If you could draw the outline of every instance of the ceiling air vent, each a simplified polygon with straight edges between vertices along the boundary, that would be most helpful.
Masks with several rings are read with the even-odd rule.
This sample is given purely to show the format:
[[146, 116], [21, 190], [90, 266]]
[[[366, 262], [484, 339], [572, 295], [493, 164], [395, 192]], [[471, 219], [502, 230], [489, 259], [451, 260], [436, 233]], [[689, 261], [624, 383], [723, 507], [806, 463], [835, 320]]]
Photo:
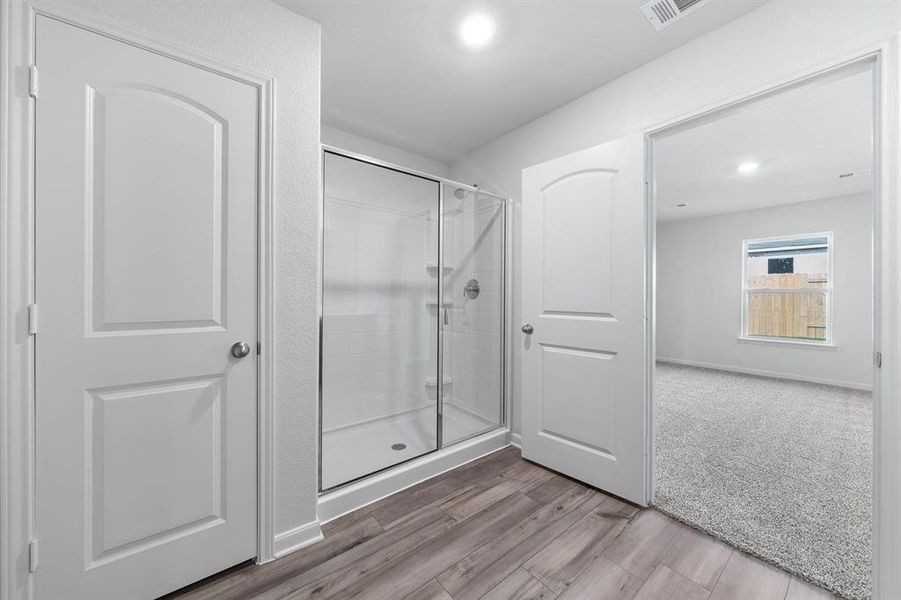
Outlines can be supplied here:
[[658, 31], [710, 1], [708, 0], [651, 0], [640, 7], [642, 11], [654, 27]]

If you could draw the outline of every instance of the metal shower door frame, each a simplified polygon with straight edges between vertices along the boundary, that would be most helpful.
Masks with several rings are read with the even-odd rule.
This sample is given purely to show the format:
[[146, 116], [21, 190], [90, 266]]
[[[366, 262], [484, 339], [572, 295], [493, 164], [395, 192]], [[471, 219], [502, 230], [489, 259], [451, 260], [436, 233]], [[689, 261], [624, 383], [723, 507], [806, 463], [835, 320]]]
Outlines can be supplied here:
[[485, 191], [476, 186], [420, 171], [326, 144], [321, 144], [322, 155], [331, 154], [435, 182], [439, 187], [438, 206], [438, 218], [437, 305], [436, 310], [437, 332], [437, 387], [436, 407], [437, 421], [436, 448], [414, 457], [396, 463], [326, 489], [322, 489], [323, 373], [323, 327], [325, 240], [325, 160], [322, 161], [322, 192], [319, 221], [320, 247], [320, 271], [318, 295], [318, 371], [317, 490], [320, 495], [331, 492], [410, 462], [428, 456], [445, 448], [443, 431], [444, 417], [444, 348], [445, 326], [442, 316], [444, 304], [445, 224], [445, 185], [452, 185], [474, 193], [489, 196], [500, 201], [503, 215], [502, 229], [501, 294], [499, 379], [500, 383], [499, 413], [500, 419], [498, 425], [454, 441], [451, 446], [506, 427], [508, 423], [508, 359], [509, 275], [509, 262], [512, 254], [509, 245], [509, 235], [511, 200], [497, 194]]

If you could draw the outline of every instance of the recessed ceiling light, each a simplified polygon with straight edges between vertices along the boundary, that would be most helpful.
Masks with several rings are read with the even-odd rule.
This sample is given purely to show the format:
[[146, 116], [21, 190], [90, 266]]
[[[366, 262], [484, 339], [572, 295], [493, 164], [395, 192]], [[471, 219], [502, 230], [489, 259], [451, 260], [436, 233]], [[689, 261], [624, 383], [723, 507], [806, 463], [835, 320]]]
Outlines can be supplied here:
[[737, 169], [738, 172], [742, 174], [748, 174], [756, 172], [759, 168], [759, 163], [751, 161], [749, 161], [740, 164]]
[[478, 49], [487, 46], [494, 36], [496, 29], [496, 25], [494, 19], [490, 16], [484, 13], [474, 13], [465, 18], [460, 24], [459, 33], [460, 38], [463, 44], [468, 47], [474, 49]]

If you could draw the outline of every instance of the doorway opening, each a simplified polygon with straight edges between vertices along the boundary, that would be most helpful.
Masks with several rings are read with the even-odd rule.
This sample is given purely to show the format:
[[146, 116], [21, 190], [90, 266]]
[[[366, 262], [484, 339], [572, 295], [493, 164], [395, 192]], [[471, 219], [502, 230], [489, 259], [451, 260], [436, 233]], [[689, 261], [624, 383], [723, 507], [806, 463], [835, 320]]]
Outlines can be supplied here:
[[875, 283], [874, 139], [875, 107], [874, 62], [867, 60], [838, 69], [779, 92], [689, 121], [651, 136], [655, 263], [654, 278], [654, 504], [658, 509], [850, 600], [866, 600], [872, 593], [873, 368]]

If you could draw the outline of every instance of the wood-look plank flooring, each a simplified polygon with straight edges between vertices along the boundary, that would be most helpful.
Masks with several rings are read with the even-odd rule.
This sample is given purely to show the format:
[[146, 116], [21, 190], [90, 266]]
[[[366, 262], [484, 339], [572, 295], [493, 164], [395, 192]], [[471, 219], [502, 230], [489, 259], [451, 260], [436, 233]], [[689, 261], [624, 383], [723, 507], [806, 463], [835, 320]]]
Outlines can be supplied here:
[[324, 541], [265, 565], [243, 564], [167, 596], [167, 600], [271, 600], [320, 598], [382, 600], [804, 600], [827, 600], [834, 596], [652, 510], [641, 509], [521, 459], [518, 450], [509, 448], [468, 464], [330, 522], [324, 528]]

